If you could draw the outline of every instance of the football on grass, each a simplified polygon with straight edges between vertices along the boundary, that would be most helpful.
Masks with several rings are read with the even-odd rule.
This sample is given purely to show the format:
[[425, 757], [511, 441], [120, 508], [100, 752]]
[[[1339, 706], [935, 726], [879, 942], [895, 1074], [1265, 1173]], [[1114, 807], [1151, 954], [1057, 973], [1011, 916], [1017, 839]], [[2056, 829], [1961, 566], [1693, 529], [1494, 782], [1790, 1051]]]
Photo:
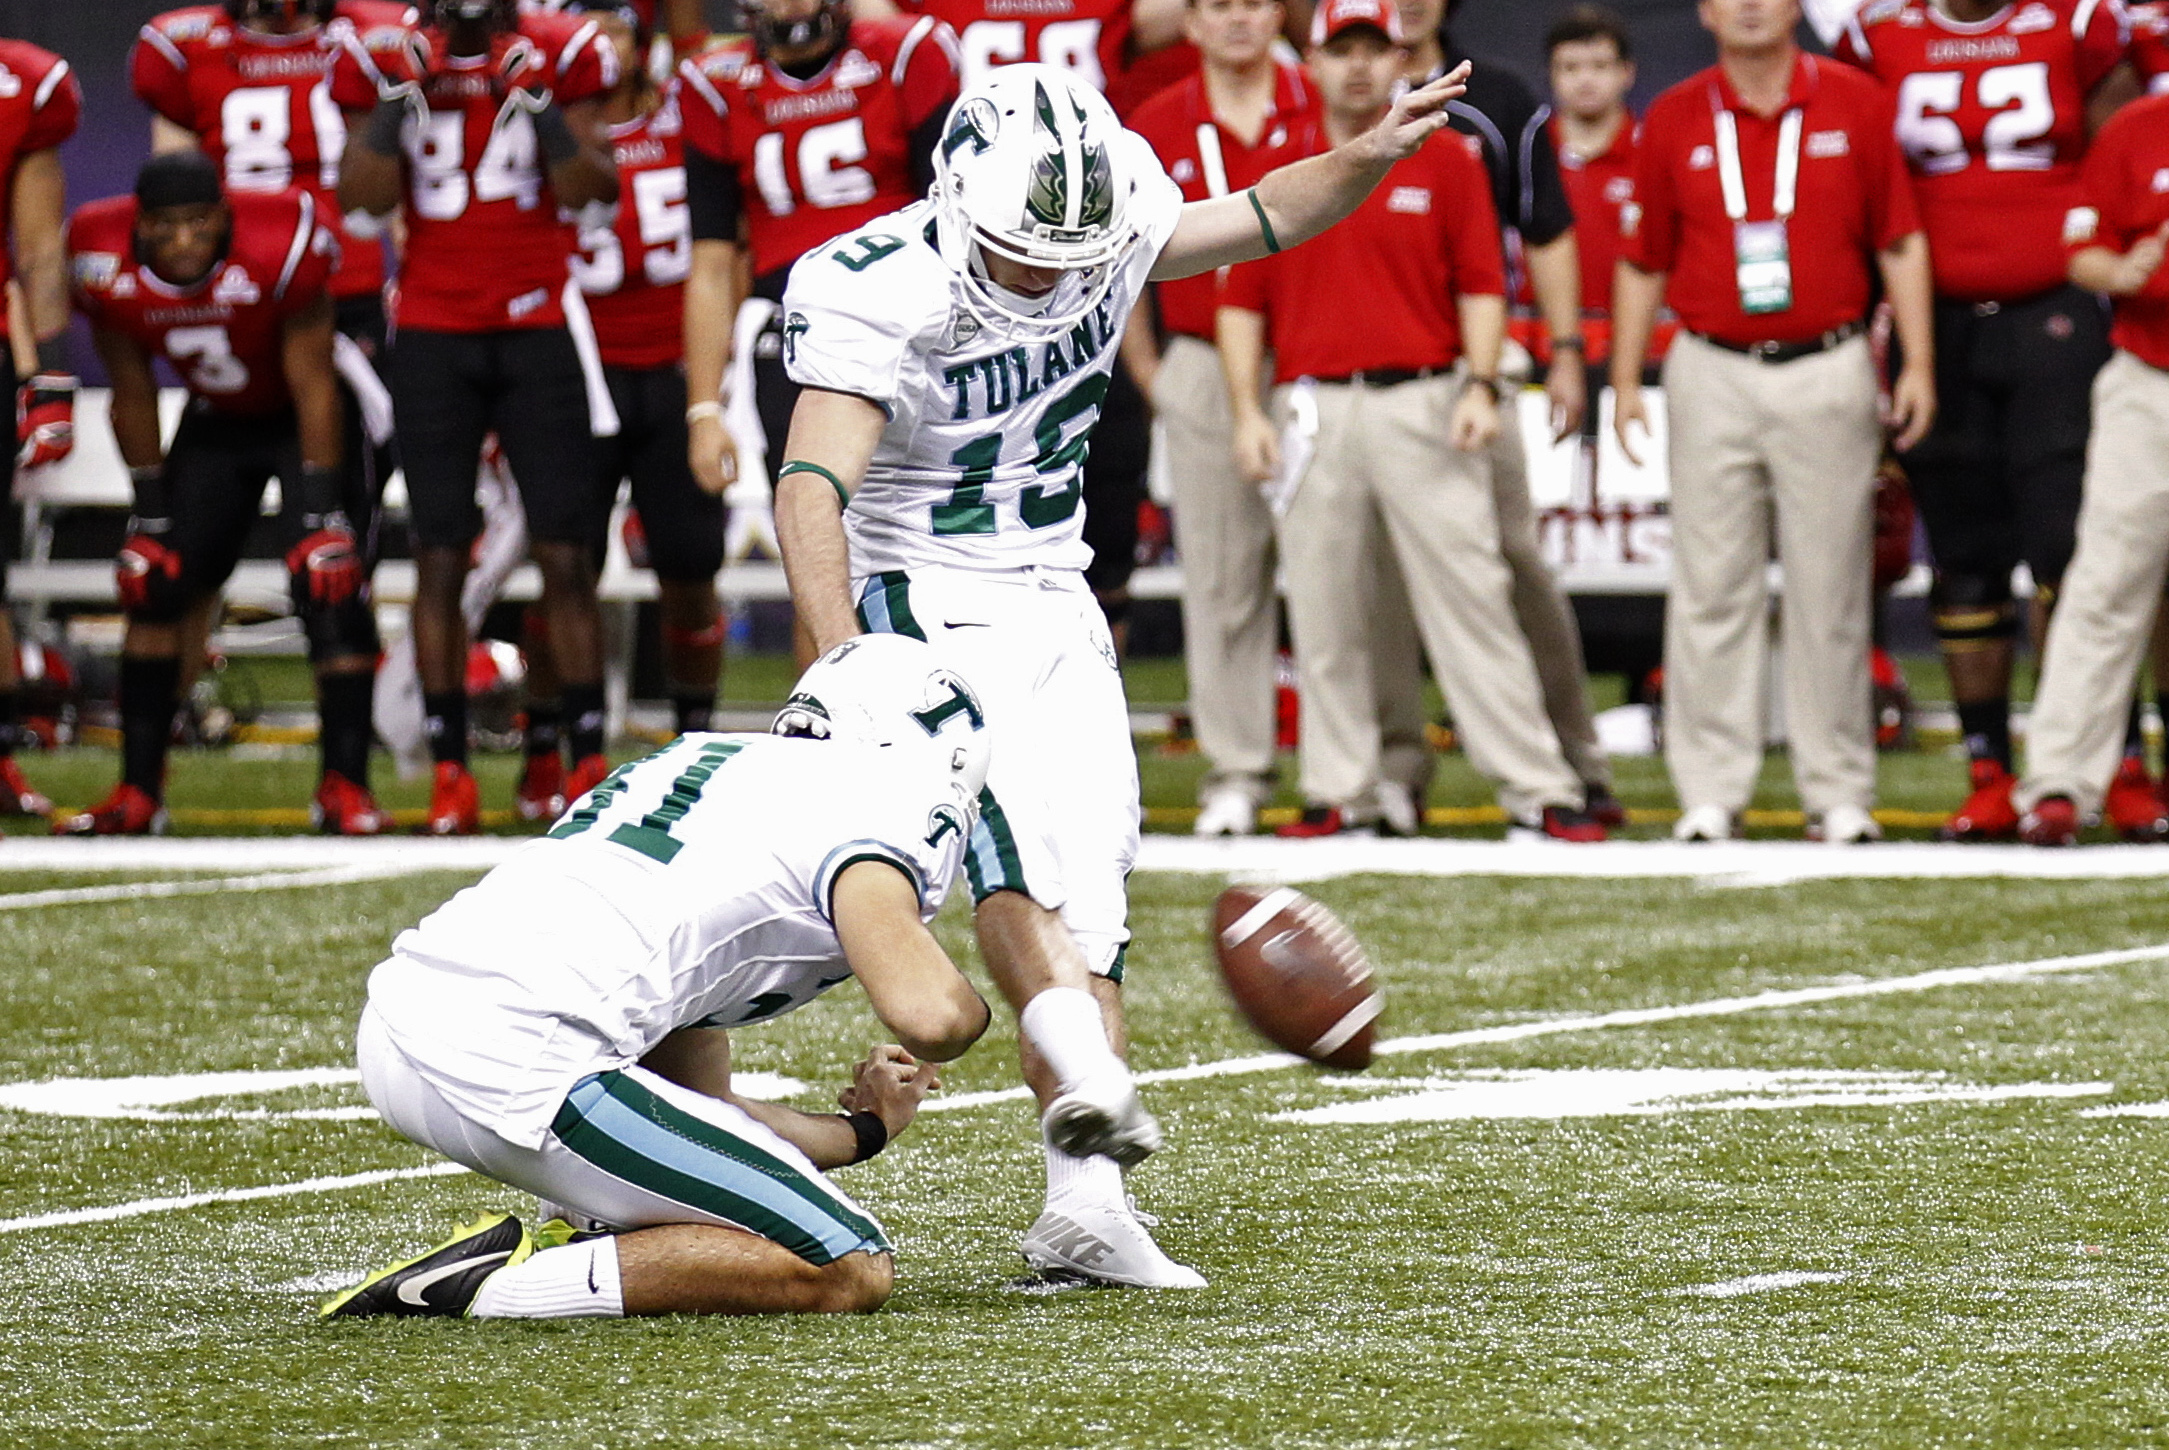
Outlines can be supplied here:
[[1261, 1035], [1288, 1051], [1329, 1067], [1361, 1070], [1371, 1063], [1374, 1026], [1382, 1005], [1366, 955], [1352, 933], [1327, 908], [1292, 888], [1233, 886], [1219, 896], [1213, 914], [1214, 947], [1221, 974], [1239, 1010]]

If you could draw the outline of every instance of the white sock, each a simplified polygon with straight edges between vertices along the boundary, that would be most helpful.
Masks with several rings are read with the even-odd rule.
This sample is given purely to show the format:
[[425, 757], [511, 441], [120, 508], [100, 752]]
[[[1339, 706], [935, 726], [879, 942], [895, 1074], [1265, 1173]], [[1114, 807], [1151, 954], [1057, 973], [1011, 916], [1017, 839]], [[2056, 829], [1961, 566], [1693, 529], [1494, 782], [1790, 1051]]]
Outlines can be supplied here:
[[1079, 988], [1055, 988], [1046, 989], [1029, 1000], [1019, 1015], [1020, 1028], [1050, 1066], [1065, 1092], [1089, 1078], [1102, 1078], [1110, 1074], [1127, 1077], [1127, 1068], [1111, 1049], [1099, 1004], [1089, 991]]
[[1081, 1202], [1116, 1208], [1126, 1203], [1123, 1174], [1113, 1159], [1098, 1155], [1087, 1158], [1074, 1157], [1047, 1144], [1045, 1148], [1047, 1175], [1047, 1203], [1051, 1207], [1060, 1202]]
[[469, 1317], [558, 1318], [595, 1317], [623, 1317], [624, 1312], [616, 1237], [606, 1236], [540, 1251], [519, 1264], [500, 1270], [486, 1278], [471, 1308]]

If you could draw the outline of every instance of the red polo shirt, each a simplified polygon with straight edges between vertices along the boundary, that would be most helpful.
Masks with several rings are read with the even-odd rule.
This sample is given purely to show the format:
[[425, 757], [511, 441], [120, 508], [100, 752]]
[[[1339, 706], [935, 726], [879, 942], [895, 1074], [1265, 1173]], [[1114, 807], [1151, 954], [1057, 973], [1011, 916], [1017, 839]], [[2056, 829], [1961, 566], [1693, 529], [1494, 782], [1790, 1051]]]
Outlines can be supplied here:
[[[1662, 93], [1644, 120], [1635, 169], [1635, 201], [1625, 214], [1624, 257], [1645, 271], [1669, 274], [1667, 299], [1686, 329], [1732, 344], [1805, 341], [1865, 317], [1871, 300], [1875, 254], [1920, 229], [1917, 207], [1894, 131], [1894, 104], [1874, 79], [1848, 66], [1801, 54], [1788, 95], [1776, 114], [1764, 117], [1746, 109], [1716, 66]], [[1725, 208], [1715, 147], [1717, 108], [1731, 109], [1736, 119], [1749, 222], [1773, 219], [1778, 144], [1783, 113], [1797, 106], [1804, 111], [1797, 202], [1788, 230], [1793, 305], [1781, 313], [1747, 314], [1739, 303], [1734, 225]]]
[[[1277, 382], [1307, 376], [1335, 380], [1359, 371], [1446, 368], [1461, 357], [1462, 344], [1455, 304], [1459, 296], [1504, 295], [1506, 282], [1499, 227], [1486, 171], [1457, 132], [1434, 136], [1416, 154], [1398, 163], [1353, 215], [1306, 244], [1232, 269], [1222, 292], [1222, 305], [1266, 314], [1268, 345], [1276, 354]], [[1326, 149], [1319, 127], [1307, 127], [1314, 151]]]
[[[2153, 95], [2121, 108], [2098, 133], [2081, 169], [2079, 203], [2066, 217], [2063, 240], [2071, 253], [2096, 245], [2122, 253], [2169, 222], [2169, 95]], [[2157, 368], [2169, 370], [2169, 266], [2158, 269], [2138, 294], [2113, 299], [2112, 343]]]
[[[1300, 65], [1276, 63], [1276, 89], [1272, 108], [1253, 147], [1212, 118], [1201, 73], [1161, 91], [1136, 110], [1127, 125], [1147, 139], [1188, 202], [1244, 190], [1280, 164], [1310, 153], [1290, 148], [1301, 141], [1318, 104], [1315, 88]], [[1156, 297], [1162, 321], [1169, 332], [1212, 341], [1218, 282], [1210, 272], [1156, 285]], [[1209, 138], [1216, 141], [1223, 176], [1217, 180], [1204, 158]]]
[[1548, 123], [1558, 156], [1561, 177], [1575, 220], [1576, 239], [1582, 277], [1582, 306], [1585, 313], [1604, 314], [1609, 312], [1615, 267], [1621, 251], [1622, 209], [1633, 200], [1638, 123], [1626, 116], [1607, 149], [1598, 156], [1584, 158], [1568, 151], [1560, 121], [1556, 116]]

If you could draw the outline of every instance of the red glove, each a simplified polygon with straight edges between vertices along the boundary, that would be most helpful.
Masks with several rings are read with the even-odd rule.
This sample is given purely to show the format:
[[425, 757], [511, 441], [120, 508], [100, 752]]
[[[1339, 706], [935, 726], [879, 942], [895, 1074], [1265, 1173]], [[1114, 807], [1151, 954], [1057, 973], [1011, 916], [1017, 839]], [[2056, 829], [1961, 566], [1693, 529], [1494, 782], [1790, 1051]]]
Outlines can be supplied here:
[[79, 380], [72, 375], [46, 372], [37, 374], [22, 385], [17, 394], [17, 418], [18, 466], [26, 468], [61, 462], [72, 450], [74, 439], [74, 403]]
[[363, 571], [353, 532], [343, 519], [333, 518], [298, 542], [287, 554], [285, 561], [291, 577], [306, 579], [309, 598], [319, 605], [338, 605], [356, 596], [361, 588]]
[[167, 547], [155, 534], [132, 532], [123, 544], [116, 558], [116, 581], [120, 600], [125, 610], [132, 613], [156, 612], [168, 613], [176, 602], [182, 561], [180, 555]]

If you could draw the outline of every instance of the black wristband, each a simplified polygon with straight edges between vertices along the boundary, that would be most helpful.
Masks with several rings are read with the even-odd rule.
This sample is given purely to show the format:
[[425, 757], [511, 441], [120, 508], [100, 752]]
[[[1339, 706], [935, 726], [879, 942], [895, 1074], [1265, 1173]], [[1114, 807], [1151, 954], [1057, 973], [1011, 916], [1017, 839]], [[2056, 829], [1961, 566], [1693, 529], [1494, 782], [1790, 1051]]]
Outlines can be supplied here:
[[163, 465], [154, 465], [129, 469], [133, 498], [133, 517], [130, 532], [163, 533], [171, 528], [171, 513]]
[[1579, 334], [1551, 339], [1551, 347], [1554, 352], [1565, 351], [1586, 352], [1585, 338]]
[[882, 1151], [888, 1145], [889, 1133], [885, 1122], [875, 1113], [861, 1111], [841, 1116], [846, 1124], [851, 1127], [857, 1139], [855, 1154], [849, 1161], [853, 1164], [864, 1162]]
[[403, 154], [403, 129], [409, 108], [403, 99], [381, 99], [373, 109], [365, 125], [362, 140], [367, 149], [386, 158], [400, 158]]
[[65, 332], [53, 338], [37, 342], [35, 346], [38, 371], [42, 373], [67, 374], [71, 372], [68, 336]]
[[341, 505], [339, 473], [336, 469], [317, 464], [303, 463], [295, 484], [295, 502], [307, 528], [306, 519], [338, 514]]
[[534, 113], [533, 123], [539, 146], [547, 164], [554, 167], [572, 159], [579, 154], [580, 147], [560, 107], [553, 103]]
[[1495, 376], [1472, 375], [1467, 379], [1466, 388], [1480, 387], [1488, 391], [1494, 403], [1501, 402], [1503, 395], [1500, 380]]

